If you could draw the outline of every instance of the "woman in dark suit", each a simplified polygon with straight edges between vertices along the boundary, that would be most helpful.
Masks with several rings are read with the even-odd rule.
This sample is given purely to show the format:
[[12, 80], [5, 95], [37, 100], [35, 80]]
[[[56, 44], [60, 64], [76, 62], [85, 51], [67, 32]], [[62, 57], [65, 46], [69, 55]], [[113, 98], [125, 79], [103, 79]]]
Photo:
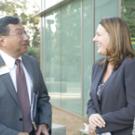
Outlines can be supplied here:
[[101, 20], [97, 28], [95, 36], [93, 40], [98, 47], [97, 52], [105, 57], [100, 60], [93, 66], [92, 79], [91, 87], [90, 98], [87, 105], [87, 110], [89, 125], [89, 135], [93, 135], [97, 134], [102, 135], [132, 135], [133, 124], [135, 113], [135, 57], [134, 59], [135, 54], [131, 44], [129, 31], [127, 25], [121, 18], [117, 17], [110, 18], [105, 18]]

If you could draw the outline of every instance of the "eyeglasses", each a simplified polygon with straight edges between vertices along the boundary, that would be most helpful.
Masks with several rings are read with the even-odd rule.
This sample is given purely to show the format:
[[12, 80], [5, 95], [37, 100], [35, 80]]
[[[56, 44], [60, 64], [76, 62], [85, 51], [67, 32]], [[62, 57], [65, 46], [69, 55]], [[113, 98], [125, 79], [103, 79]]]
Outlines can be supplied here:
[[20, 37], [24, 36], [28, 36], [26, 31], [24, 30], [18, 30], [14, 31], [10, 31], [8, 35], [9, 36], [18, 36]]

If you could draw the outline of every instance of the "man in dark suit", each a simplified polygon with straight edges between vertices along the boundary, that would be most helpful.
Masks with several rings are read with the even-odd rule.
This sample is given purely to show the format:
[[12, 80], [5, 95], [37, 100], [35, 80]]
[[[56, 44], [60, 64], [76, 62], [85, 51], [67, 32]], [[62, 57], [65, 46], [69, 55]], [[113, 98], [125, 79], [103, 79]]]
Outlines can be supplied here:
[[[50, 105], [47, 89], [43, 80], [43, 78], [39, 67], [36, 61], [32, 56], [28, 56], [26, 53], [29, 42], [29, 38], [22, 24], [18, 18], [16, 17], [11, 16], [8, 16], [0, 18], [0, 135], [50, 135], [51, 133], [51, 114], [52, 116], [51, 107], [51, 103]], [[28, 99], [30, 107], [26, 109], [28, 113], [27, 118], [30, 120], [26, 120], [29, 124], [30, 128], [26, 127], [27, 123], [26, 121], [25, 123], [24, 117], [25, 113], [23, 113], [22, 104], [20, 101], [20, 97], [18, 95], [18, 88], [21, 84], [18, 87], [17, 81], [18, 81], [16, 73], [17, 66], [15, 63], [16, 59], [19, 59], [21, 67], [22, 68], [25, 75], [25, 79], [27, 90]], [[28, 104], [28, 103], [25, 102], [26, 98], [26, 96], [22, 97], [24, 98], [23, 105]], [[22, 82], [23, 84], [23, 79]]]

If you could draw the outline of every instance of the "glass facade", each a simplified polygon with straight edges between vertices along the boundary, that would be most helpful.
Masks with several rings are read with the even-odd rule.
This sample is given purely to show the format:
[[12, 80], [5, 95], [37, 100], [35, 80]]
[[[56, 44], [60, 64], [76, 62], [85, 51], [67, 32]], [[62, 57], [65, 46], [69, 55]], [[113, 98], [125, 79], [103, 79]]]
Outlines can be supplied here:
[[[45, 9], [44, 13], [41, 18], [41, 66], [43, 73], [51, 99], [52, 104], [56, 106], [60, 107], [70, 112], [73, 112], [82, 116], [86, 114], [86, 105], [89, 95], [89, 91], [91, 75], [91, 69], [94, 62], [99, 56], [96, 53], [95, 48], [92, 42], [92, 38], [94, 34], [96, 26], [100, 18], [108, 16], [119, 16], [119, 5], [118, 0], [67, 0], [54, 0], [54, 3], [51, 5], [49, 5], [49, 0], [43, 0], [42, 5], [42, 12], [44, 8]], [[49, 6], [46, 5], [48, 1]], [[52, 9], [49, 8], [52, 7]]]

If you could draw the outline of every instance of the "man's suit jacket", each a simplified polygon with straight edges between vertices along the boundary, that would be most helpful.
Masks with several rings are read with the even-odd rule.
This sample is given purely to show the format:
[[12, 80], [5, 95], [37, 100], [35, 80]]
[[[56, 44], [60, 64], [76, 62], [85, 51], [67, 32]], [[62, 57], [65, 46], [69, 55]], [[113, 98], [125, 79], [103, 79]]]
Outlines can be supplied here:
[[102, 95], [101, 96], [101, 102], [99, 103], [97, 96], [97, 88], [100, 82], [104, 72], [106, 66], [103, 66], [100, 61], [93, 66], [92, 79], [90, 96], [90, 100], [88, 101], [87, 108], [87, 113], [89, 117], [92, 114], [97, 113], [101, 114], [104, 119], [106, 122], [106, 127], [104, 128], [97, 128], [97, 133], [101, 133], [110, 131], [111, 133], [112, 131], [112, 135], [130, 135], [132, 134], [133, 122], [135, 114], [135, 58], [131, 59], [130, 58], [126, 58], [116, 70], [114, 70], [109, 78], [105, 83]]
[[[9, 73], [2, 73], [1, 70], [5, 65], [4, 61], [3, 60], [0, 55], [0, 135], [17, 135], [18, 131], [22, 131], [23, 126], [22, 121], [23, 123], [22, 114], [22, 112], [21, 114], [19, 103], [16, 91], [13, 84], [10, 76]], [[32, 118], [37, 124], [44, 123], [48, 124], [50, 129], [51, 129], [51, 105], [49, 102], [49, 98], [47, 90], [43, 80], [43, 78], [37, 62], [36, 61], [33, 57], [27, 55], [23, 55], [25, 56], [22, 56], [22, 61], [27, 71], [31, 77], [33, 83], [32, 96], [32, 105], [31, 110]]]

